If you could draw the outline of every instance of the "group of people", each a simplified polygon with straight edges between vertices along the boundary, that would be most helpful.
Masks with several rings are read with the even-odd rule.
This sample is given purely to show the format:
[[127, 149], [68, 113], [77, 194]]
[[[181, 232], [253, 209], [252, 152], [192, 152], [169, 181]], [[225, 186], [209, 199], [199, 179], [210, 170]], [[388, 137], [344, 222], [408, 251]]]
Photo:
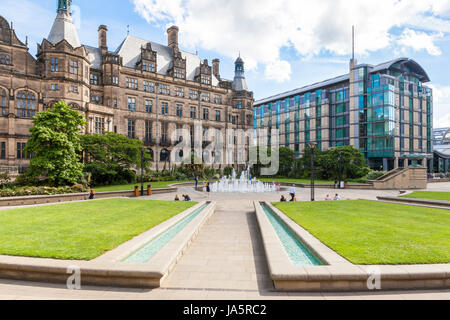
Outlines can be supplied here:
[[[297, 202], [296, 195], [296, 190], [295, 185], [292, 185], [291, 189], [290, 187], [290, 193], [291, 199], [288, 201], [293, 202]], [[287, 200], [284, 195], [282, 195], [280, 201], [283, 202], [287, 202]]]
[[325, 201], [331, 201], [335, 200], [333, 201], [339, 201], [343, 199], [337, 194], [336, 194], [333, 200], [330, 196], [331, 195], [327, 195], [325, 199]]
[[[184, 200], [182, 201], [192, 201], [192, 200], [189, 195], [185, 194], [187, 195], [182, 195], [182, 196]], [[176, 195], [175, 200], [176, 201], [181, 201], [178, 195]]]

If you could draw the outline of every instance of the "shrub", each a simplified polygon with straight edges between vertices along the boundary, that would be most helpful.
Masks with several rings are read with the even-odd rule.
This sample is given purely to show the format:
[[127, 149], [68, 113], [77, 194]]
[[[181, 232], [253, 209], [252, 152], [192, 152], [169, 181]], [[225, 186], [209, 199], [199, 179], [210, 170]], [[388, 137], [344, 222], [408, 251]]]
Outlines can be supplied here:
[[375, 180], [381, 177], [387, 173], [388, 172], [382, 171], [371, 170], [366, 176], [366, 179], [369, 180]]
[[231, 176], [233, 171], [233, 167], [232, 166], [228, 166], [224, 168], [224, 176]]
[[61, 187], [56, 187], [36, 186], [28, 187], [12, 188], [0, 190], [0, 196], [3, 197], [31, 196], [38, 195], [52, 195], [74, 193], [78, 193], [87, 192], [89, 189], [84, 186], [79, 184], [71, 187], [67, 186]]
[[9, 174], [5, 172], [6, 173], [0, 173], [0, 188], [7, 188], [11, 186], [11, 182], [10, 179]]

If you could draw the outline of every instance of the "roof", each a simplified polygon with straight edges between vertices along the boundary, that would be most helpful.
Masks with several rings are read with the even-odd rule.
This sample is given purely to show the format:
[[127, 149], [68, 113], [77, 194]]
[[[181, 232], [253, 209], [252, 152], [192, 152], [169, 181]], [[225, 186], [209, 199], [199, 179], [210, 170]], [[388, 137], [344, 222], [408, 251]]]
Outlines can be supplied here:
[[371, 72], [378, 72], [384, 70], [390, 69], [393, 65], [397, 64], [404, 65], [410, 68], [414, 73], [418, 75], [420, 80], [423, 82], [427, 82], [431, 81], [424, 69], [415, 61], [411, 59], [402, 57], [404, 58], [398, 58], [378, 65], [374, 67], [373, 68]]
[[264, 104], [275, 100], [279, 100], [285, 98], [312, 91], [325, 87], [336, 84], [346, 81], [349, 81], [349, 75], [347, 74], [341, 76], [330, 79], [317, 83], [307, 86], [296, 89], [283, 93], [266, 98], [255, 102], [255, 106], [256, 105]]
[[76, 28], [72, 20], [71, 14], [64, 10], [59, 10], [56, 17], [49, 35], [47, 39], [50, 42], [55, 45], [65, 39], [73, 48], [77, 48], [81, 46], [81, 45]]
[[[141, 53], [141, 48], [146, 46], [147, 43], [151, 43], [152, 49], [157, 52], [157, 73], [159, 74], [166, 75], [172, 64], [172, 48], [150, 41], [138, 38], [128, 35], [116, 50], [115, 53], [120, 55], [123, 59], [123, 65], [130, 68], [136, 68], [136, 63], [139, 61]], [[180, 51], [183, 58], [186, 59], [186, 79], [192, 81], [193, 81], [197, 71], [200, 68], [201, 60], [197, 55], [184, 51]], [[217, 78], [212, 74], [212, 86], [218, 86], [219, 82]]]
[[91, 64], [91, 68], [101, 70], [102, 68], [102, 52], [100, 48], [97, 48], [85, 45], [86, 51], [88, 52], [88, 56]]

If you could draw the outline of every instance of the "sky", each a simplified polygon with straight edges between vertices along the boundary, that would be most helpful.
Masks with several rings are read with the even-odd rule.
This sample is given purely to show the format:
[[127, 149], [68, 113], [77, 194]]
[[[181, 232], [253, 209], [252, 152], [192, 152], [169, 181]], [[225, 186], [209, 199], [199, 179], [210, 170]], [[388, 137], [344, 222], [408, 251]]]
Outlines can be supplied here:
[[[201, 58], [211, 61], [215, 58], [221, 59], [221, 76], [232, 80], [235, 60], [239, 53], [246, 63], [246, 76], [249, 89], [254, 92], [256, 100], [348, 73], [352, 48], [351, 31], [355, 25], [355, 56], [359, 63], [377, 64], [400, 57], [412, 58], [424, 68], [431, 79], [429, 85], [434, 89], [434, 127], [450, 127], [450, 0], [265, 0], [72, 0], [73, 14], [82, 44], [97, 46], [97, 29], [100, 24], [108, 25], [108, 44], [110, 50], [115, 50], [127, 35], [128, 29], [131, 35], [163, 44], [167, 43], [166, 29], [174, 24], [180, 28], [179, 42], [182, 50], [198, 53]], [[56, 14], [57, 0], [1, 0], [0, 5], [0, 15], [12, 22], [20, 39], [24, 41], [27, 36], [31, 54], [35, 54], [37, 45], [48, 35]]]

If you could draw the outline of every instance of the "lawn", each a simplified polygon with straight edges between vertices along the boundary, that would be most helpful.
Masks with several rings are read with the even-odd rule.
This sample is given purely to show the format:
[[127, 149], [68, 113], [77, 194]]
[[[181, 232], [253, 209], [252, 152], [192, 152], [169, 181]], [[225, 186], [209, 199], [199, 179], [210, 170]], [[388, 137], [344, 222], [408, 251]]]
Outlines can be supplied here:
[[413, 264], [450, 263], [450, 211], [445, 210], [401, 205], [361, 200], [356, 201], [284, 203], [274, 203], [276, 207], [287, 214], [293, 220], [319, 239], [326, 245], [353, 263], [366, 265], [375, 264], [388, 265]]
[[[141, 186], [140, 182], [136, 182], [138, 183], [119, 185], [115, 185], [99, 187], [93, 187], [93, 189], [97, 192], [113, 191], [117, 191], [134, 190], [135, 185], [136, 186]], [[147, 186], [147, 185], [151, 185], [152, 189], [163, 188], [168, 188], [170, 184], [188, 182], [193, 182], [195, 181], [186, 180], [184, 181], [168, 181], [150, 182], [146, 182], [144, 183], [144, 187], [146, 190]]]
[[191, 202], [153, 201], [130, 199], [113, 199], [109, 200], [90, 201], [56, 205], [52, 205], [0, 211], [0, 254], [7, 255], [62, 259], [91, 260], [178, 214], [197, 203]]
[[450, 201], [450, 192], [431, 192], [421, 191], [417, 191], [410, 194], [401, 196], [401, 197], [408, 198], [424, 199], [435, 200], [439, 200]]
[[[309, 185], [312, 181], [309, 179], [302, 179], [282, 178], [278, 178], [275, 177], [271, 178], [264, 178], [258, 179], [264, 182], [274, 182], [272, 181], [283, 183], [281, 182], [288, 183], [294, 183], [305, 184]], [[335, 181], [319, 180], [315, 180], [315, 184], [332, 185], [334, 185]], [[348, 184], [359, 184], [361, 183], [352, 182], [348, 182]]]

